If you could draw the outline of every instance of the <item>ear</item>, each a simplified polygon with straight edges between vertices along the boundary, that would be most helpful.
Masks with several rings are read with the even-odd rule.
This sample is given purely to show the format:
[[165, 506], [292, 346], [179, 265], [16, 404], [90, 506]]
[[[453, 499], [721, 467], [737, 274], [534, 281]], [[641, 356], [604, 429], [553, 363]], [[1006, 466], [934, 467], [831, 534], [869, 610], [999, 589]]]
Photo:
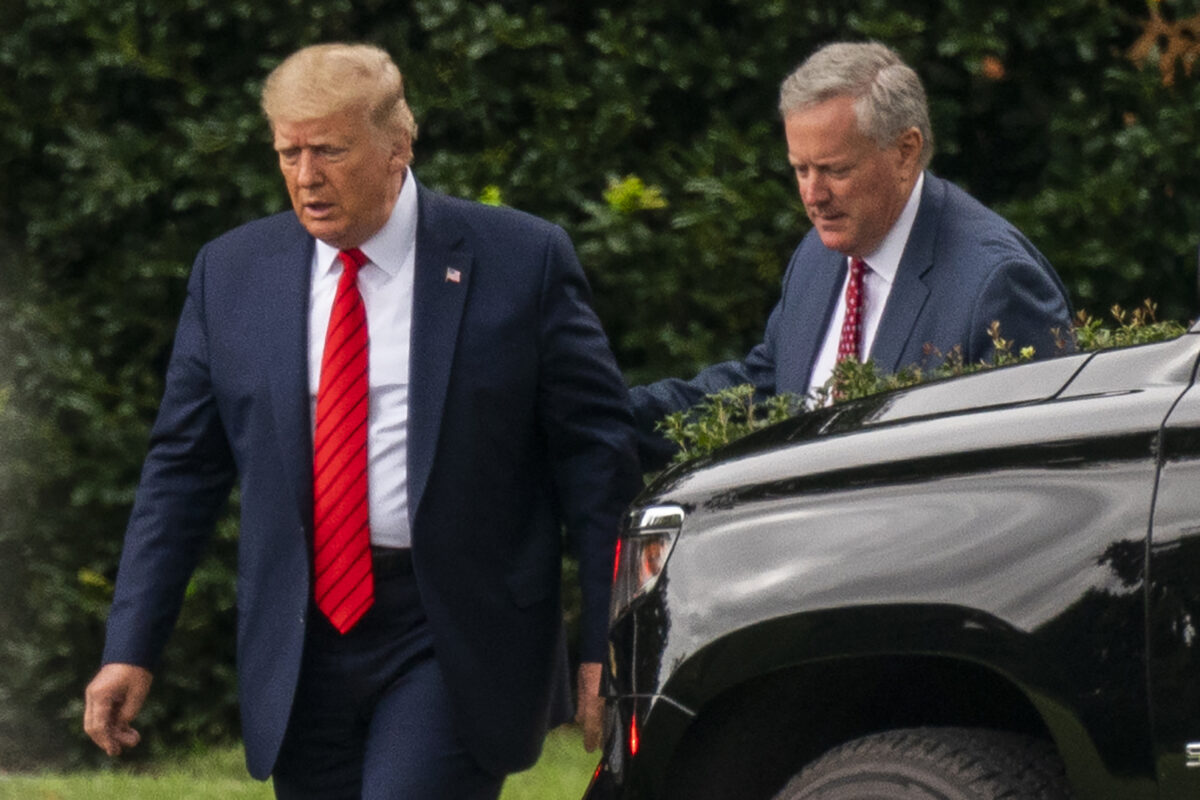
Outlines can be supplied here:
[[411, 140], [407, 135], [401, 135], [393, 144], [391, 153], [389, 159], [389, 168], [394, 172], [402, 172], [408, 167], [412, 160], [413, 155], [412, 151]]
[[905, 172], [915, 172], [919, 170], [920, 159], [924, 143], [923, 136], [918, 128], [912, 126], [899, 135], [896, 141], [896, 146], [899, 157], [899, 163]]

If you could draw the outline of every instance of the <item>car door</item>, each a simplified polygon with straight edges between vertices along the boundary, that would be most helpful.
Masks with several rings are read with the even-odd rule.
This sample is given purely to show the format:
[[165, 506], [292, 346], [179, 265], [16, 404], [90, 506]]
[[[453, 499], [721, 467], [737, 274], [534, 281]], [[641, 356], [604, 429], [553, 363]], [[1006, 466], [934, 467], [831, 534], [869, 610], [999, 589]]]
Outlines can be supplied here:
[[1200, 797], [1200, 388], [1193, 383], [1175, 406], [1164, 425], [1161, 452], [1161, 468], [1152, 523], [1147, 574], [1147, 598], [1150, 696], [1160, 796], [1164, 800]]

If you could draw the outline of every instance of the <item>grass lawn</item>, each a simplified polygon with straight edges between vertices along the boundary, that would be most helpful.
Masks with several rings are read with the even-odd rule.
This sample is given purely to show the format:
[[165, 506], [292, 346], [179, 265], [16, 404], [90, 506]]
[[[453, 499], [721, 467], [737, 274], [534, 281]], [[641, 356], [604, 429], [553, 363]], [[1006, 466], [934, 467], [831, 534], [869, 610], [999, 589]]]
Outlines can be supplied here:
[[[240, 748], [229, 748], [183, 758], [176, 762], [152, 769], [135, 771], [120, 768], [63, 774], [26, 775], [0, 775], [0, 800], [193, 800], [274, 800], [270, 785], [252, 779], [246, 774]], [[511, 776], [505, 785], [501, 800], [573, 800], [581, 796], [598, 761], [598, 754], [584, 753], [579, 733], [571, 728], [560, 728], [548, 736], [541, 760], [529, 771]]]

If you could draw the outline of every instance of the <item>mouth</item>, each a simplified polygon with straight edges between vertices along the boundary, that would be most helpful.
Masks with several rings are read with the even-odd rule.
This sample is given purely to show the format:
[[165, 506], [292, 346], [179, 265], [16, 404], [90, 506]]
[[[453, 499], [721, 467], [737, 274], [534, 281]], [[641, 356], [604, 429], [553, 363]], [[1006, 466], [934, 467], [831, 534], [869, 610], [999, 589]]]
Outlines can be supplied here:
[[321, 219], [328, 217], [332, 212], [334, 207], [332, 203], [313, 202], [303, 203], [303, 208], [306, 214], [312, 218]]
[[842, 221], [846, 218], [846, 214], [838, 212], [813, 210], [809, 212], [809, 216], [814, 225], [827, 225], [836, 224]]

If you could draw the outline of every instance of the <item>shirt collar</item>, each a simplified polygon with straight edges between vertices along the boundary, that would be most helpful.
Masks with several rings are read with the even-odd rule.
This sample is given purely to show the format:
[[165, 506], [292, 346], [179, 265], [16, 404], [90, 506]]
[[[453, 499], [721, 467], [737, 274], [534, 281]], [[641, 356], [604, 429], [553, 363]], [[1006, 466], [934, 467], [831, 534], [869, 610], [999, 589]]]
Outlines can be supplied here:
[[[389, 217], [382, 228], [360, 246], [367, 258], [391, 277], [399, 274], [407, 253], [414, 249], [417, 223], [417, 193], [416, 184], [410, 168], [407, 168], [400, 193]], [[317, 275], [329, 274], [334, 268], [339, 250], [318, 239], [316, 243]]]
[[908, 239], [915, 221], [925, 178], [923, 171], [919, 176], [901, 213], [877, 249], [862, 260], [870, 266], [873, 272], [884, 279], [890, 284], [894, 281]]

